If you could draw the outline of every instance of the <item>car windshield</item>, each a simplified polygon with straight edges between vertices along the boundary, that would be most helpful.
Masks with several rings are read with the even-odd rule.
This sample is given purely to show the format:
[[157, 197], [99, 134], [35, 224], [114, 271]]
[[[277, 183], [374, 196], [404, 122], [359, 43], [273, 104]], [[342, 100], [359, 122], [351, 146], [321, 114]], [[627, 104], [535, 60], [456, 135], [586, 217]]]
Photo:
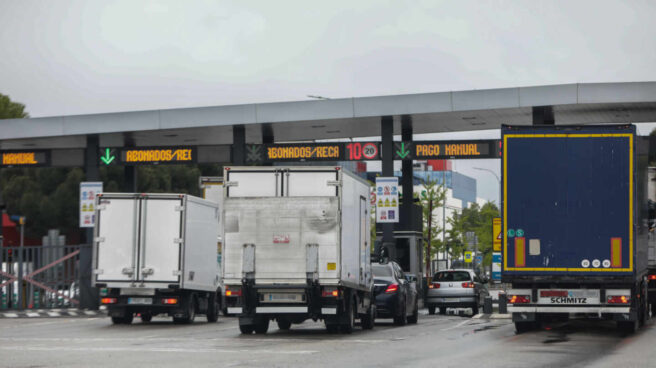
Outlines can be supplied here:
[[433, 281], [439, 282], [466, 281], [471, 281], [470, 275], [468, 272], [458, 271], [453, 271], [449, 272], [439, 272], [434, 275]]
[[392, 268], [387, 265], [372, 265], [372, 269], [373, 273], [374, 276], [383, 277], [391, 277], [392, 275]]

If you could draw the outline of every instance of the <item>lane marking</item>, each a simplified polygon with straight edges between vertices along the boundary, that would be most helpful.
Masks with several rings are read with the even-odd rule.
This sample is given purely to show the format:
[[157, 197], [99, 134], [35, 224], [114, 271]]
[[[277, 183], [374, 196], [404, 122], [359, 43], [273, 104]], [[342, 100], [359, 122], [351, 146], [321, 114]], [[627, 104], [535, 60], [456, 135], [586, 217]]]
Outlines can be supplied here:
[[182, 353], [216, 353], [259, 354], [297, 355], [305, 355], [318, 353], [320, 351], [310, 350], [287, 351], [283, 350], [257, 350], [243, 349], [239, 350], [217, 349], [207, 348], [209, 349], [195, 348], [188, 349], [182, 348], [148, 348], [142, 347], [136, 348], [124, 347], [59, 347], [32, 347], [18, 346], [14, 347], [0, 346], [0, 350], [15, 351], [58, 351], [77, 352], [81, 351], [86, 352], [90, 351], [97, 352], [159, 352]]
[[470, 322], [470, 320], [466, 320], [459, 323], [454, 326], [453, 326], [446, 328], [440, 330], [442, 331], [446, 331], [454, 329], [461, 327], [466, 324]]

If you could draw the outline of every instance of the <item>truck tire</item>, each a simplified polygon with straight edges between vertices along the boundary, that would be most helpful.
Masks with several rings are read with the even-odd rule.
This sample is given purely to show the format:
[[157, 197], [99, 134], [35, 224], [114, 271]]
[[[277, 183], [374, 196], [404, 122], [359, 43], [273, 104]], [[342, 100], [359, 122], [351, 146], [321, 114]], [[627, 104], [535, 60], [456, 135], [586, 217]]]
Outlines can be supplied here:
[[521, 334], [532, 330], [535, 328], [536, 324], [535, 322], [515, 322], [515, 326], [516, 332], [517, 334]]
[[436, 307], [434, 306], [428, 306], [428, 314], [430, 315], [434, 315], [435, 313], [435, 311]]
[[617, 324], [618, 329], [624, 333], [629, 334], [634, 334], [638, 327], [638, 321], [618, 321]]
[[278, 320], [277, 318], [277, 324], [279, 329], [282, 330], [286, 331], [290, 329], [291, 325], [291, 321], [288, 319], [283, 318], [279, 318]]
[[192, 293], [188, 298], [186, 312], [184, 317], [174, 317], [173, 319], [174, 323], [179, 324], [190, 324], [194, 321], [196, 313], [196, 301], [195, 297]]
[[266, 334], [268, 330], [269, 326], [269, 318], [265, 317], [262, 317], [256, 320], [256, 324], [254, 326], [254, 330], [256, 334]]
[[652, 303], [651, 305], [650, 303], [651, 311], [651, 316], [652, 318], [656, 317], [656, 303]]
[[417, 324], [418, 320], [418, 302], [416, 302], [414, 308], [413, 313], [411, 316], [407, 317], [407, 322], [410, 324]]
[[206, 313], [206, 317], [208, 322], [212, 323], [217, 321], [219, 317], [220, 308], [220, 304], [218, 301], [219, 297], [218, 297], [217, 293], [211, 293], [208, 298], [208, 309]]
[[151, 321], [152, 319], [152, 315], [147, 313], [142, 313], [140, 317], [140, 318], [143, 323], [147, 323]]
[[254, 325], [246, 324], [240, 324], [239, 327], [241, 334], [244, 334], [249, 335], [253, 333], [254, 329]]
[[399, 315], [394, 317], [394, 324], [398, 326], [403, 326], [407, 324], [407, 319], [406, 312], [407, 314], [405, 303], [404, 301], [401, 313]]
[[112, 323], [115, 324], [131, 324], [133, 320], [133, 315], [129, 314], [131, 315], [128, 315], [120, 317], [111, 317]]
[[478, 313], [479, 315], [479, 307], [478, 305], [474, 305], [473, 307], [472, 305], [472, 317], [477, 315]]
[[363, 329], [368, 330], [372, 329], [374, 328], [375, 320], [375, 308], [373, 304], [370, 304], [366, 314], [362, 315], [361, 320], [361, 325]]
[[347, 334], [351, 334], [353, 330], [355, 322], [354, 302], [351, 300], [350, 302], [346, 303], [346, 310], [344, 311], [347, 318], [347, 320], [345, 323], [341, 324], [341, 332]]
[[447, 308], [445, 307], [439, 307], [439, 314], [442, 315], [446, 315]]

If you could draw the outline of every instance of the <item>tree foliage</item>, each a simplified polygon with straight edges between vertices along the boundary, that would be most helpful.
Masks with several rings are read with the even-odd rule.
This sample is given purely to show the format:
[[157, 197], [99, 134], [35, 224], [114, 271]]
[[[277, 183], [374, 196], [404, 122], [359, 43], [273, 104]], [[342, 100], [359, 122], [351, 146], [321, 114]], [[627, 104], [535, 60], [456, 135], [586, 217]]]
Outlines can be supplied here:
[[465, 237], [466, 232], [474, 232], [478, 239], [478, 252], [483, 255], [483, 265], [486, 266], [490, 265], [493, 251], [493, 230], [492, 228], [493, 218], [499, 217], [499, 208], [492, 202], [487, 202], [481, 207], [475, 203], [469, 207], [463, 209], [461, 213], [454, 211], [448, 221], [452, 228], [447, 231], [447, 239], [449, 255], [454, 259], [460, 258], [464, 253], [467, 248]]
[[16, 102], [12, 102], [9, 96], [4, 95], [0, 93], [0, 119], [26, 118], [30, 116], [25, 111], [25, 105]]
[[444, 245], [440, 237], [442, 230], [440, 224], [436, 219], [434, 212], [445, 205], [446, 195], [446, 190], [443, 185], [438, 185], [437, 181], [429, 180], [424, 184], [424, 188], [421, 192], [419, 196], [422, 207], [423, 215], [423, 235], [427, 242], [427, 246], [430, 246], [431, 256], [444, 249]]

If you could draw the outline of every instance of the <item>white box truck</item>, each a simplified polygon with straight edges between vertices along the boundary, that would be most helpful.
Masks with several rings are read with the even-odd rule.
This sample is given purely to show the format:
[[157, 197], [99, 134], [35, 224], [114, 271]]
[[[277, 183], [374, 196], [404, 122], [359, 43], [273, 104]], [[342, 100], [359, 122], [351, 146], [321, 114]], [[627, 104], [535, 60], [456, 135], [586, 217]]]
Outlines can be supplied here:
[[363, 329], [374, 328], [375, 307], [370, 259], [370, 224], [369, 183], [338, 167], [225, 167], [224, 172], [224, 234], [223, 273], [227, 311], [239, 315], [239, 325], [242, 333], [266, 333], [270, 320], [275, 320], [281, 330], [289, 329], [292, 323], [301, 323], [307, 319], [323, 320], [328, 331], [352, 332], [355, 319], [360, 319]]
[[139, 314], [145, 323], [157, 314], [168, 314], [177, 323], [192, 323], [196, 314], [205, 314], [209, 322], [216, 322], [220, 308], [219, 280], [220, 274], [217, 259], [217, 240], [219, 228], [219, 207], [216, 203], [184, 194], [145, 194], [105, 193], [97, 197], [92, 280], [95, 286], [103, 289], [101, 293], [101, 304], [106, 306], [113, 323], [131, 323], [135, 314]]

